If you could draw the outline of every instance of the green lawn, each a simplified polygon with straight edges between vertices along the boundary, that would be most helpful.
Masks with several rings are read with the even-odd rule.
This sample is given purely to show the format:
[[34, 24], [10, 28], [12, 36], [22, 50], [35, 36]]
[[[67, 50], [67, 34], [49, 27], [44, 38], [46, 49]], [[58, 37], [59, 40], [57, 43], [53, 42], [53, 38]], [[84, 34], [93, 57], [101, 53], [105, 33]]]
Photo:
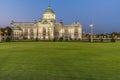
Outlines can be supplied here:
[[91, 43], [71, 42], [24, 42], [14, 42], [12, 43], [0, 43], [0, 80], [120, 80], [120, 42], [114, 43]]

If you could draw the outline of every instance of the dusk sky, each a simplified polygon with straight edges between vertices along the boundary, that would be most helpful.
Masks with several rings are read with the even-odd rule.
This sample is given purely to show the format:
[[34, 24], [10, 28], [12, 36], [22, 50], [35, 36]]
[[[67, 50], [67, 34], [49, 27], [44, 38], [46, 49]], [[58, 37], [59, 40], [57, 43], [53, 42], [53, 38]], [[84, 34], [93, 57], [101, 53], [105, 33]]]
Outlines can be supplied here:
[[50, 4], [52, 8], [56, 14], [56, 21], [62, 20], [63, 21], [65, 25], [70, 24], [74, 21], [78, 21], [82, 24], [83, 28], [83, 32], [89, 33], [89, 25], [91, 21], [94, 23], [94, 33], [105, 33], [116, 32], [120, 32], [120, 0], [51, 0], [49, 3], [49, 0], [0, 0], [0, 26], [5, 27], [5, 26], [9, 26], [12, 19], [13, 20], [19, 22], [31, 22], [35, 20], [39, 20], [42, 16], [43, 13], [48, 6]]

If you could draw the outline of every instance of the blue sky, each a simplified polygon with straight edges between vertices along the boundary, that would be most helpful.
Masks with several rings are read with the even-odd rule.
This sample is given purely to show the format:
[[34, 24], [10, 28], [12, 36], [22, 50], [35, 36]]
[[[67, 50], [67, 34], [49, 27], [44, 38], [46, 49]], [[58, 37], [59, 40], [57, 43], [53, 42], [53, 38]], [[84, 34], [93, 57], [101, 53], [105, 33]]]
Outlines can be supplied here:
[[[74, 21], [80, 21], [83, 26], [83, 31], [87, 33], [89, 32], [89, 25], [91, 21], [94, 23], [94, 32], [97, 33], [103, 33], [116, 32], [120, 32], [120, 0], [51, 0], [50, 3], [50, 4], [55, 12], [57, 17], [56, 21], [63, 20], [64, 24], [70, 24]], [[27, 22], [31, 21], [38, 20], [41, 18], [42, 14], [47, 7], [48, 7], [49, 1], [50, 0], [0, 0], [0, 26], [6, 26], [10, 24], [11, 20], [17, 21], [20, 22]]]

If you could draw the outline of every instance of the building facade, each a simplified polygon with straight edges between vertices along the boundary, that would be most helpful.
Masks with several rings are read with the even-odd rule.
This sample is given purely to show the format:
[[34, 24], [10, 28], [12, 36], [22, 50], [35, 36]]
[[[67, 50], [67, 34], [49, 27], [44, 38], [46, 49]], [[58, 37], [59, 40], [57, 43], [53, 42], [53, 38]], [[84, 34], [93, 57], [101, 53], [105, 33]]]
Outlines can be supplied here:
[[32, 22], [18, 22], [12, 21], [10, 26], [13, 31], [12, 38], [14, 40], [30, 39], [46, 40], [51, 40], [56, 39], [58, 40], [62, 38], [64, 40], [78, 40], [82, 39], [82, 25], [78, 22], [76, 21], [74, 22], [70, 25], [62, 25], [64, 24], [60, 21], [61, 22], [56, 22], [56, 16], [54, 12], [50, 6], [48, 6], [48, 7], [45, 11], [42, 16], [42, 19], [38, 21]]

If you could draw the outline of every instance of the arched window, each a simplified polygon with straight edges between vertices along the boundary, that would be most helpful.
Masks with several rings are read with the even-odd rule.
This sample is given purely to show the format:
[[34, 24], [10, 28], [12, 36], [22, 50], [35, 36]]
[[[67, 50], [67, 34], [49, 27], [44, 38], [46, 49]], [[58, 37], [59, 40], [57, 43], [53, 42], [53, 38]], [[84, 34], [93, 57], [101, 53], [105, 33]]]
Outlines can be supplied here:
[[55, 36], [58, 37], [59, 35], [59, 31], [57, 30], [55, 30]]
[[68, 36], [68, 29], [65, 29], [65, 36], [64, 36], [66, 41], [67, 39], [68, 41], [69, 36], [68, 38], [69, 34]]
[[46, 33], [46, 28], [43, 28], [43, 38], [45, 41]]
[[33, 37], [34, 35], [33, 29], [31, 27], [30, 32], [30, 36]]
[[75, 39], [78, 39], [79, 34], [78, 33], [78, 29], [76, 28], [75, 27], [74, 34]]
[[24, 35], [27, 36], [28, 36], [28, 29], [25, 29]]

